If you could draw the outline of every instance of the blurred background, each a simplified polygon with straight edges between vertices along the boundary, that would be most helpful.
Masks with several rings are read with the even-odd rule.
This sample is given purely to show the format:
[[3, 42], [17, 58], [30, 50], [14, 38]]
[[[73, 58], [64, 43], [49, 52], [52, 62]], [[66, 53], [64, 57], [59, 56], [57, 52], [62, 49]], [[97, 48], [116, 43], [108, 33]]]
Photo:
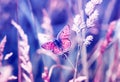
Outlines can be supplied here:
[[[14, 20], [21, 26], [28, 38], [28, 43], [30, 47], [29, 54], [30, 60], [32, 64], [33, 72], [34, 82], [45, 82], [43, 78], [42, 79], [42, 74], [44, 71], [44, 67], [47, 67], [49, 71], [50, 69], [53, 65], [54, 65], [58, 64], [67, 66], [71, 67], [71, 66], [68, 61], [63, 58], [62, 56], [58, 56], [53, 54], [49, 55], [51, 53], [46, 51], [41, 50], [41, 44], [42, 44], [57, 37], [57, 35], [64, 26], [68, 24], [72, 27], [74, 16], [79, 13], [80, 9], [79, 11], [78, 4], [82, 7], [84, 11], [85, 7], [85, 4], [90, 0], [81, 0], [82, 3], [78, 3], [78, 0], [0, 0], [0, 41], [2, 40], [5, 35], [6, 35], [7, 39], [3, 53], [4, 57], [7, 53], [13, 52], [13, 54], [8, 60], [2, 61], [3, 66], [7, 65], [11, 65], [13, 69], [12, 74], [16, 76], [18, 76], [18, 33], [16, 28], [11, 24], [11, 20]], [[88, 29], [87, 33], [86, 31], [86, 37], [87, 35], [91, 35], [93, 36], [93, 40], [90, 45], [87, 46], [87, 54], [88, 70], [88, 82], [120, 82], [120, 60], [119, 49], [120, 45], [119, 45], [120, 17], [120, 0], [104, 0], [101, 4], [96, 6], [99, 12], [98, 20], [96, 22], [94, 27]], [[67, 82], [73, 78], [73, 70], [67, 68], [63, 69], [61, 69], [63, 68], [58, 66], [53, 70], [51, 75], [50, 82]], [[77, 43], [74, 43], [74, 38], [75, 34], [73, 31], [72, 40], [71, 38], [72, 47], [69, 52], [70, 52], [69, 57], [71, 61], [75, 64], [75, 62], [77, 51], [77, 46], [76, 48]], [[102, 48], [104, 53], [102, 53], [102, 57], [98, 57], [96, 59], [94, 54], [98, 53], [97, 49], [98, 47]], [[79, 68], [79, 74], [77, 75], [84, 75], [84, 73], [81, 73], [82, 67], [81, 62], [77, 62], [79, 63], [78, 70]], [[108, 36], [111, 37], [110, 42], [106, 41], [110, 44], [105, 43], [105, 42], [108, 37]], [[111, 22], [115, 22], [115, 24], [111, 27], [114, 29], [109, 29], [110, 25]], [[10, 81], [11, 82], [18, 82], [18, 78], [14, 80]], [[87, 17], [87, 15], [85, 15], [85, 21]], [[104, 46], [107, 45], [107, 47]], [[118, 49], [118, 51], [115, 50]], [[91, 62], [93, 63], [88, 63]], [[98, 67], [101, 66], [103, 67]]]

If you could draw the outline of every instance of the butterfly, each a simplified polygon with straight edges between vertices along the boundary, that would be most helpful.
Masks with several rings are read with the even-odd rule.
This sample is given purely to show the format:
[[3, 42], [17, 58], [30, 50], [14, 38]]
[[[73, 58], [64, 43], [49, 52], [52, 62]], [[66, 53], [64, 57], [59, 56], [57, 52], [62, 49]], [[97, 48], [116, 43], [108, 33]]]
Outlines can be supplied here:
[[58, 34], [56, 39], [52, 41], [47, 42], [41, 45], [41, 47], [45, 49], [45, 50], [49, 50], [53, 52], [54, 54], [63, 55], [61, 54], [66, 54], [67, 53], [69, 48], [70, 48], [71, 44], [71, 42], [69, 38], [70, 36], [70, 30], [71, 32], [70, 27], [71, 26], [67, 25], [63, 27], [63, 28]]

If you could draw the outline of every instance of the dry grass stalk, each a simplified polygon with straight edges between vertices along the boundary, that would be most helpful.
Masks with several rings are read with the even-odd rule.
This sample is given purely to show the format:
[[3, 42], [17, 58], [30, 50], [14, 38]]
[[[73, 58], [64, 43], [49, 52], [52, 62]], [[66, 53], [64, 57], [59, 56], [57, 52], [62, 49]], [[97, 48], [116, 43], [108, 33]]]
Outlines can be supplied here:
[[115, 52], [114, 59], [108, 70], [109, 70], [109, 74], [108, 81], [110, 81], [115, 82], [117, 78], [117, 74], [119, 70], [119, 63], [120, 65], [119, 58], [120, 60], [119, 53], [119, 48], [118, 43], [119, 45], [118, 41], [118, 39], [115, 44]]
[[3, 53], [6, 41], [7, 41], [6, 38], [6, 36], [4, 36], [4, 37], [0, 43], [0, 68], [2, 65]]
[[[13, 20], [12, 19], [11, 23], [18, 31], [19, 35], [18, 44], [19, 56], [18, 54], [19, 58], [19, 63], [18, 61], [19, 66], [19, 70], [22, 70], [18, 72], [20, 73], [18, 74], [20, 74], [18, 79], [19, 79], [20, 82], [23, 81], [22, 76], [26, 82], [34, 82], [33, 79], [32, 69], [32, 65], [29, 58], [29, 47], [30, 47], [28, 43], [28, 39], [27, 36], [22, 29], [23, 28], [19, 25]], [[24, 73], [25, 70], [27, 73]]]
[[98, 50], [99, 55], [97, 60], [98, 64], [97, 70], [94, 80], [96, 82], [101, 82], [101, 79], [103, 79], [102, 75], [102, 71], [100, 70], [103, 70], [103, 55], [106, 50], [106, 49], [112, 40], [112, 34], [115, 28], [115, 26], [116, 22], [111, 22], [113, 23], [109, 23], [111, 24], [109, 25], [107, 33], [105, 38], [101, 45], [99, 52]]

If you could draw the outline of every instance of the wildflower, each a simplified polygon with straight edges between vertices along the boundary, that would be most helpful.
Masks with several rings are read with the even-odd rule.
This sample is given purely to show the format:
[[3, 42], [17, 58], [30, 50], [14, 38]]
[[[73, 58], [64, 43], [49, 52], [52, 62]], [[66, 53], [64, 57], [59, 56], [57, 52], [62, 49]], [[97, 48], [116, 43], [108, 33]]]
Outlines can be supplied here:
[[86, 22], [87, 27], [92, 27], [96, 24], [94, 24], [97, 19], [98, 19], [98, 14], [99, 16], [97, 8], [89, 17]]
[[80, 28], [82, 29], [86, 27], [86, 25], [84, 21], [80, 24]]
[[77, 14], [74, 19], [74, 24], [78, 26], [81, 22], [81, 16], [78, 14]]
[[90, 16], [94, 10], [95, 6], [90, 0], [86, 5], [85, 11], [86, 15]]
[[101, 4], [103, 0], [92, 0], [90, 1], [94, 4]]
[[80, 30], [77, 25], [73, 24], [72, 28], [73, 32], [74, 30], [77, 34]]
[[94, 36], [91, 35], [87, 36], [84, 42], [85, 45], [89, 45], [93, 39], [93, 37]]
[[74, 19], [73, 23], [72, 30], [78, 33], [80, 30], [80, 28], [79, 27], [82, 22], [81, 17], [79, 14], [77, 14]]
[[98, 15], [98, 10], [96, 9], [90, 17], [96, 19], [97, 19], [99, 14]]

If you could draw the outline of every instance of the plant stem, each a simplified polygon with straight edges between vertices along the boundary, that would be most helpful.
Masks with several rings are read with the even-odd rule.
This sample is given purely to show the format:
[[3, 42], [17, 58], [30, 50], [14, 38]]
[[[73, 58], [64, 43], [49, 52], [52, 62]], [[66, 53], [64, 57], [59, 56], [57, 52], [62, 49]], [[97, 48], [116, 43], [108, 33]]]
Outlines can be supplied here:
[[75, 66], [75, 70], [73, 80], [73, 82], [75, 82], [75, 81], [77, 74], [77, 66], [81, 52], [82, 44], [80, 48], [80, 45], [78, 45], [78, 51], [76, 61]]
[[[82, 52], [81, 58], [82, 68], [83, 66], [82, 70], [83, 76], [84, 74], [87, 78], [88, 76], [88, 67], [87, 63], [88, 65], [87, 61], [87, 57], [86, 46], [84, 45], [83, 44], [82, 49], [81, 54]], [[83, 29], [82, 32], [82, 40], [85, 40], [86, 29]], [[88, 82], [88, 79], [86, 79], [85, 82]]]
[[[77, 74], [77, 66], [81, 52], [82, 47], [82, 43], [80, 44], [78, 44], [78, 51], [75, 64], [75, 70], [73, 80], [73, 82], [75, 82], [75, 81]], [[82, 12], [80, 12], [82, 9], [82, 0], [77, 0], [77, 4], [76, 4], [78, 8], [78, 13], [80, 14]], [[77, 38], [79, 39], [79, 34], [77, 34]], [[82, 33], [80, 33], [80, 34], [82, 38]]]
[[64, 55], [70, 64], [75, 71], [74, 65], [73, 64], [69, 58], [65, 53]]
[[[19, 50], [19, 38], [20, 40], [19, 35], [17, 31], [17, 37], [18, 45], [17, 49], [18, 47], [18, 82], [23, 82], [21, 81], [22, 79], [21, 73], [22, 71], [20, 64], [21, 62], [20, 58], [20, 54], [21, 54]], [[16, 18], [17, 24], [19, 22], [18, 15], [18, 0], [14, 0], [16, 1]]]
[[[22, 80], [21, 76], [21, 72], [22, 72], [20, 64], [21, 62], [20, 57], [19, 44], [19, 40], [18, 41], [18, 82], [21, 82], [21, 78]], [[19, 39], [19, 36], [18, 38]]]

